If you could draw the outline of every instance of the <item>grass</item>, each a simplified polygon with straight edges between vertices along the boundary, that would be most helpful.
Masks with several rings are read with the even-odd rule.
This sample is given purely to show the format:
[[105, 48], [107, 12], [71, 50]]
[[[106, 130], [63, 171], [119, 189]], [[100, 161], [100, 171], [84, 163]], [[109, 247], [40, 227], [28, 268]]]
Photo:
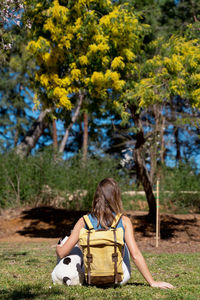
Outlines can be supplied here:
[[153, 276], [157, 280], [167, 281], [173, 284], [177, 288], [172, 290], [162, 290], [149, 287], [139, 272], [132, 265], [132, 276], [129, 283], [123, 287], [103, 289], [94, 287], [86, 287], [74, 286], [70, 287], [64, 286], [53, 286], [51, 280], [51, 273], [55, 265], [55, 249], [51, 242], [32, 242], [16, 243], [12, 242], [0, 242], [0, 299], [4, 300], [40, 299], [50, 300], [53, 299], [61, 300], [76, 299], [137, 299], [143, 300], [160, 299], [165, 299], [176, 300], [174, 299], [195, 300], [200, 299], [200, 253], [184, 254], [166, 254], [156, 255], [144, 253], [145, 258]]

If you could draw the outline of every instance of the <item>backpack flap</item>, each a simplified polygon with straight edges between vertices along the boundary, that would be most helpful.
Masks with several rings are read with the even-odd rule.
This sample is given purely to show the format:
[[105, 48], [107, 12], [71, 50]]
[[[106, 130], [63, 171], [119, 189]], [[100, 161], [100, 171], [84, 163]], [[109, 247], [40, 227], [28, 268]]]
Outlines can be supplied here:
[[[94, 246], [105, 245], [112, 246], [113, 244], [113, 230], [102, 231], [98, 231], [92, 230], [90, 234], [90, 246]], [[79, 243], [82, 247], [87, 246], [87, 242], [88, 230], [84, 228], [83, 227], [80, 231], [79, 239]], [[123, 228], [117, 228], [116, 231], [116, 235], [117, 245], [119, 245], [124, 246], [124, 241], [123, 234], [124, 236]]]

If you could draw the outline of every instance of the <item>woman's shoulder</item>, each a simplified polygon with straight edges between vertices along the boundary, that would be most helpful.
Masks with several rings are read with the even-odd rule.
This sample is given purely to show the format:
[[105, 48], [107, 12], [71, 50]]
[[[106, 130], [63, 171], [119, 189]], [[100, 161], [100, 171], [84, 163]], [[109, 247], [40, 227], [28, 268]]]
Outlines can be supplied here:
[[122, 218], [122, 220], [124, 228], [126, 228], [129, 224], [130, 226], [131, 222], [130, 218], [125, 215], [123, 215]]
[[83, 228], [85, 226], [85, 222], [83, 217], [79, 218], [79, 219], [75, 225], [77, 227]]

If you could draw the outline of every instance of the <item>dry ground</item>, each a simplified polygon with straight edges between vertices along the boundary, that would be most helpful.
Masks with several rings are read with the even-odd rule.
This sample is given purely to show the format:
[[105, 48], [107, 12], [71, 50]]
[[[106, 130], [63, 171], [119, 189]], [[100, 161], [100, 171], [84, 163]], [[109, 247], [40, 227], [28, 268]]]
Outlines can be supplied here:
[[[0, 242], [7, 241], [12, 242], [48, 241], [55, 243], [62, 236], [68, 235], [73, 227], [74, 224], [85, 212], [68, 211], [63, 209], [52, 207], [43, 206], [41, 207], [29, 207], [17, 209], [4, 210], [0, 211]], [[127, 211], [127, 215], [131, 218], [135, 231], [136, 240], [141, 250], [146, 252], [157, 253], [181, 253], [200, 252], [200, 215], [198, 214], [177, 215], [173, 214], [163, 214], [159, 217], [161, 221], [160, 226], [160, 235], [159, 246], [155, 248], [155, 226], [148, 222], [146, 212], [141, 212]]]

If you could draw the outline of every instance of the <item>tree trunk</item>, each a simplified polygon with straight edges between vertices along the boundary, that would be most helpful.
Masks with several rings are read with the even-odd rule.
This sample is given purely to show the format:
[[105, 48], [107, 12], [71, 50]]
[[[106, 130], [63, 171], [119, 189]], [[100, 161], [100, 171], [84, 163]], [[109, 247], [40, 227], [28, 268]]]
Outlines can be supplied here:
[[179, 131], [178, 127], [174, 126], [174, 135], [175, 139], [176, 151], [176, 163], [178, 166], [179, 161], [180, 163], [181, 157], [180, 145], [179, 138]]
[[57, 151], [58, 145], [57, 138], [57, 134], [56, 121], [57, 120], [53, 119], [53, 146], [55, 151]]
[[84, 126], [83, 141], [83, 160], [85, 163], [87, 159], [88, 145], [88, 116], [87, 112], [84, 112], [83, 116], [84, 120]]
[[151, 182], [153, 185], [155, 175], [157, 171], [157, 162], [158, 156], [157, 158], [158, 146], [158, 137], [160, 125], [159, 122], [160, 118], [160, 114], [159, 109], [157, 106], [158, 105], [153, 105], [153, 112], [155, 120], [155, 127], [153, 131], [153, 136], [150, 148], [150, 174], [149, 174]]
[[136, 170], [139, 181], [142, 183], [146, 196], [149, 208], [149, 215], [150, 219], [154, 221], [156, 217], [156, 200], [153, 192], [153, 188], [143, 157], [143, 147], [145, 142], [144, 133], [141, 121], [138, 114], [136, 113], [136, 109], [131, 109], [132, 115], [134, 122], [135, 126], [138, 128], [138, 132], [136, 135], [136, 143], [134, 151], [134, 157]]
[[41, 112], [38, 118], [33, 124], [30, 130], [29, 130], [21, 144], [17, 145], [15, 149], [16, 153], [22, 157], [22, 158], [28, 155], [34, 147], [36, 144], [38, 140], [43, 133], [45, 128], [47, 128], [48, 124], [45, 119], [46, 115], [52, 110], [50, 109], [45, 109], [45, 110]]
[[69, 132], [73, 125], [76, 121], [78, 117], [80, 110], [83, 100], [84, 96], [82, 93], [79, 93], [79, 99], [78, 104], [75, 111], [73, 116], [71, 122], [67, 128], [64, 136], [62, 141], [60, 145], [59, 152], [61, 153], [63, 152], [69, 136]]
[[165, 160], [165, 143], [164, 138], [165, 122], [165, 116], [161, 114], [161, 120], [160, 135], [161, 148], [160, 153], [161, 164], [164, 166]]
[[16, 147], [18, 142], [19, 134], [19, 130], [17, 126], [14, 137], [14, 147]]

